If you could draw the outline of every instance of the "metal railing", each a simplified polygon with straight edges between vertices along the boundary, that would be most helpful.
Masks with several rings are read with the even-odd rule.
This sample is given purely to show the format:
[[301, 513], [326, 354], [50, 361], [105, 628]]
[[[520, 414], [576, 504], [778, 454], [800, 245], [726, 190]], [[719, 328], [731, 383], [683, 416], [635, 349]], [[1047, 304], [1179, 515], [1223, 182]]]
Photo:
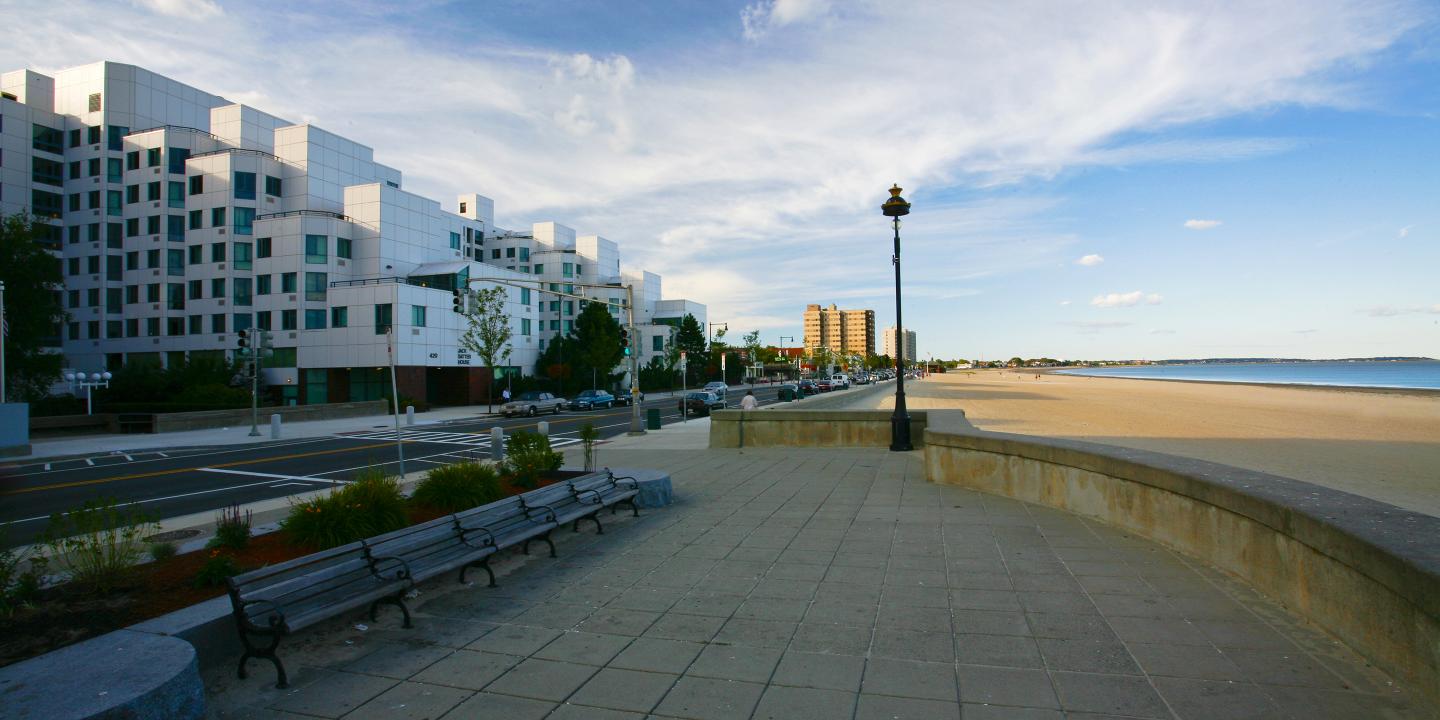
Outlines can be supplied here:
[[318, 210], [303, 209], [258, 215], [254, 218], [257, 221], [280, 218], [295, 216], [308, 216], [323, 217], [351, 222], [355, 222], [355, 220], [341, 213]]
[[170, 125], [163, 125], [134, 131], [126, 134], [125, 137], [131, 137], [159, 130], [174, 131], [180, 131], [203, 135], [220, 142], [224, 142], [223, 139], [207, 131], [196, 128], [186, 126]]
[[190, 155], [188, 159], [193, 159], [224, 154], [248, 154], [280, 161], [278, 157], [270, 153], [258, 150], [242, 148], [224, 148]]

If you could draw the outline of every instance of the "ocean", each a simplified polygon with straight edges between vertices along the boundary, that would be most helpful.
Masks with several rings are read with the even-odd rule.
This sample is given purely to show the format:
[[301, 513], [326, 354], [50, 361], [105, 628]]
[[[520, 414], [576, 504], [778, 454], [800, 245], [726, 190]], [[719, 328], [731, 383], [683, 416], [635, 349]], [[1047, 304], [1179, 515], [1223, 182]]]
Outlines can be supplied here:
[[1184, 380], [1214, 382], [1234, 382], [1384, 388], [1440, 389], [1440, 360], [1397, 362], [1316, 362], [1294, 363], [1203, 364], [1090, 368], [1058, 371], [1067, 374], [1107, 377]]

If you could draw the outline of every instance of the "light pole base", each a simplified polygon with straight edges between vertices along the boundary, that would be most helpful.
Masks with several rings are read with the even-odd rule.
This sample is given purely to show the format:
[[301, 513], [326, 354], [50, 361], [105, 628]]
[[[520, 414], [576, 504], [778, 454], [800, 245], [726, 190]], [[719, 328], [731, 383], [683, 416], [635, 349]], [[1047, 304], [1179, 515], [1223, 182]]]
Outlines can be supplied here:
[[252, 429], [248, 434], [248, 436], [253, 437], [260, 437], [261, 433], [256, 428], [252, 428]]
[[643, 436], [649, 434], [644, 430], [631, 430], [626, 432], [627, 436]]
[[911, 442], [910, 419], [907, 414], [896, 413], [892, 418], [892, 441], [889, 449], [896, 452], [911, 451], [913, 447]]

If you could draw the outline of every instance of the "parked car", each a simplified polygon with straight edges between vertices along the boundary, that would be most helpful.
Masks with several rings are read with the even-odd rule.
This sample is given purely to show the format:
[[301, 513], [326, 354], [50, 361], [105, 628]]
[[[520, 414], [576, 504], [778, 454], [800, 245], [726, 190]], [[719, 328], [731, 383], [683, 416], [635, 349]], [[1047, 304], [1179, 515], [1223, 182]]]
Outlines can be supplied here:
[[714, 393], [702, 391], [695, 391], [687, 394], [680, 402], [678, 408], [683, 415], [708, 416], [713, 410], [726, 408], [726, 401]]
[[549, 392], [527, 391], [520, 394], [500, 407], [505, 418], [520, 415], [534, 416], [542, 412], [549, 412], [556, 415], [567, 403], [566, 399], [556, 397]]
[[818, 394], [820, 391], [815, 382], [808, 380], [803, 380], [798, 383], [798, 387], [808, 396]]
[[872, 381], [872, 377], [868, 374], [857, 374], [853, 379], [854, 385], [869, 385]]
[[727, 396], [728, 386], [725, 382], [714, 381], [706, 384], [700, 391], [713, 393], [723, 399]]
[[831, 391], [835, 389], [834, 383], [828, 379], [820, 379], [814, 382], [819, 391], [823, 393]]
[[[615, 402], [617, 405], [630, 406], [632, 403], [632, 397], [629, 391], [623, 389], [614, 393]], [[642, 403], [646, 400], [643, 392], [639, 394], [639, 401]]]
[[616, 402], [616, 397], [603, 390], [585, 390], [578, 394], [569, 404], [570, 410], [583, 410], [595, 408], [612, 408]]

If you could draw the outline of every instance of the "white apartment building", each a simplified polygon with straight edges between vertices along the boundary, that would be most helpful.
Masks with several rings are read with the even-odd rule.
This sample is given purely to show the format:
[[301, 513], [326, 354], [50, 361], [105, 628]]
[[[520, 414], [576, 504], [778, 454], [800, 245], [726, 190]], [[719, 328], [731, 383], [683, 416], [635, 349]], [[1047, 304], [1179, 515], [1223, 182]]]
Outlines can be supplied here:
[[[474, 279], [504, 280], [513, 336], [510, 355], [497, 374], [530, 373], [547, 340], [573, 329], [576, 301], [544, 296], [577, 283], [615, 284], [634, 277], [642, 363], [666, 349], [671, 334], [665, 323], [692, 311], [704, 323], [704, 306], [688, 301], [661, 301], [659, 276], [639, 270], [622, 272], [617, 243], [551, 222], [536, 223], [528, 234], [494, 227], [494, 202], [478, 194], [460, 195], [457, 213], [404, 189], [401, 171], [373, 161], [373, 149], [309, 124], [297, 124], [129, 65], [105, 62], [58, 71], [53, 77], [22, 69], [0, 77], [0, 214], [26, 210], [49, 219], [54, 232], [43, 240], [62, 262], [67, 321], [57, 342], [70, 368], [88, 371], [137, 362], [176, 363], [188, 358], [233, 356], [239, 330], [271, 330], [277, 350], [262, 373], [277, 402], [308, 403], [374, 399], [387, 392], [392, 337], [400, 394], [433, 402], [479, 402], [489, 373], [459, 345], [465, 318], [452, 310], [455, 287], [484, 287]], [[624, 287], [581, 291], [600, 300], [624, 300]]]
[[[896, 326], [889, 326], [883, 330], [883, 354], [893, 359], [897, 357]], [[902, 333], [904, 337], [904, 358], [907, 364], [915, 363], [916, 359], [917, 345], [915, 331], [906, 330]]]

